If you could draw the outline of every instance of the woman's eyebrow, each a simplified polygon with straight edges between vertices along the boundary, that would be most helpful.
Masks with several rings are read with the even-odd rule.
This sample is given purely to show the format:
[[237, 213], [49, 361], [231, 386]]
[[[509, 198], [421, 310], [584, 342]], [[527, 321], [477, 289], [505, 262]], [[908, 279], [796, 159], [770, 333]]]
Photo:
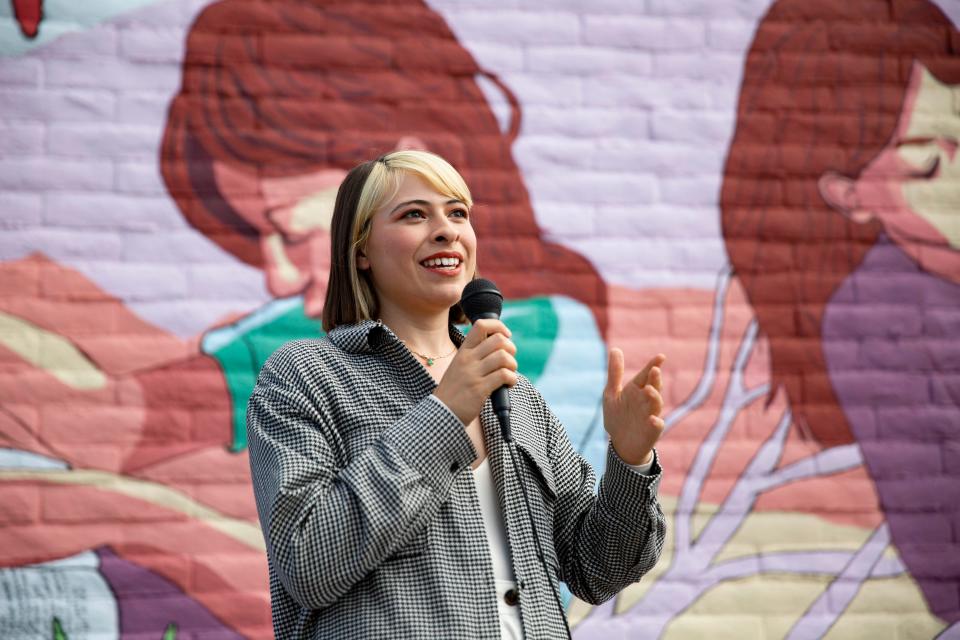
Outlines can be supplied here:
[[[390, 212], [391, 215], [399, 209], [403, 207], [411, 204], [415, 204], [423, 206], [429, 206], [431, 203], [425, 200], [418, 199], [402, 202], [395, 206]], [[451, 199], [444, 203], [445, 206], [453, 204], [464, 204], [463, 202], [457, 199]]]
[[937, 138], [933, 137], [909, 137], [900, 139], [896, 142], [896, 146], [923, 145], [931, 144], [937, 142]]

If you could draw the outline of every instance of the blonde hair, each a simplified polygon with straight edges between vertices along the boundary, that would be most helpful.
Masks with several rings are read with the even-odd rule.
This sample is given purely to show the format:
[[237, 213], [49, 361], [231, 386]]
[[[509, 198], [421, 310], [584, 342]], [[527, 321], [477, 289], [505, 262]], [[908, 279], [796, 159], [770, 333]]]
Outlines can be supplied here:
[[[359, 165], [349, 172], [338, 190], [331, 226], [331, 268], [323, 313], [323, 327], [326, 332], [339, 324], [352, 323], [376, 317], [379, 309], [376, 294], [368, 274], [357, 269], [357, 252], [365, 249], [375, 213], [396, 195], [404, 174], [412, 174], [421, 178], [445, 197], [461, 201], [470, 209], [473, 204], [472, 197], [464, 179], [445, 159], [433, 153], [419, 150], [398, 150]], [[450, 321], [458, 323], [467, 322], [458, 304], [451, 308]]]

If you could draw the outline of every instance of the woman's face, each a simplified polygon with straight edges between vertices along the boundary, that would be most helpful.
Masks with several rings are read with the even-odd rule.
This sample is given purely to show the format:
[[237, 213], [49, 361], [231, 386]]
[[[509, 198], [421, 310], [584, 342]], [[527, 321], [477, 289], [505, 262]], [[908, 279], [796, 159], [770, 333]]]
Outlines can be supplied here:
[[960, 280], [960, 161], [957, 154], [960, 137], [960, 86], [941, 83], [924, 67], [916, 62], [912, 71], [903, 108], [893, 138], [855, 180], [836, 179], [820, 184], [826, 198], [855, 221], [866, 222], [874, 218], [881, 220], [887, 234], [925, 269], [954, 280]]
[[[439, 192], [417, 175], [403, 172], [397, 194], [376, 211], [370, 222], [371, 227], [367, 243], [357, 258], [358, 269], [369, 270], [383, 315], [398, 313], [411, 316], [428, 316], [444, 314], [459, 301], [463, 289], [473, 276], [476, 265], [476, 237], [469, 217], [470, 213], [464, 203]], [[454, 267], [426, 266], [423, 261], [438, 255], [456, 258]]]
[[[912, 101], [908, 102], [901, 117], [898, 129], [900, 142], [896, 153], [906, 169], [908, 179], [901, 181], [902, 196], [909, 209], [919, 219], [914, 226], [930, 227], [935, 234], [934, 239], [942, 242], [955, 251], [960, 251], [960, 161], [957, 154], [960, 137], [960, 86], [943, 84], [921, 65], [915, 65], [910, 84]], [[912, 228], [906, 228], [906, 235], [910, 235]]]
[[336, 168], [299, 176], [256, 179], [223, 163], [214, 163], [214, 172], [220, 189], [236, 212], [259, 231], [268, 290], [274, 297], [286, 297], [303, 293], [306, 315], [316, 317], [321, 314], [328, 282], [330, 265], [330, 230], [334, 203], [339, 185], [346, 173]]

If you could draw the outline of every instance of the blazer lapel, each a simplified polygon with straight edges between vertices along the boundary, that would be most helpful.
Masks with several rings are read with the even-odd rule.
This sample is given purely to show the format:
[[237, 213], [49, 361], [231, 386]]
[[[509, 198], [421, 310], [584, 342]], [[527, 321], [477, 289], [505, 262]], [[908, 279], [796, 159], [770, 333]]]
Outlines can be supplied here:
[[[522, 499], [515, 481], [504, 484], [504, 478], [521, 471], [513, 469], [498, 420], [489, 399], [484, 403], [480, 416], [490, 467], [496, 484], [501, 507], [506, 518], [508, 511], [512, 506], [521, 504]], [[547, 451], [545, 438], [535, 431], [527, 416], [517, 412], [511, 414], [511, 426], [514, 443], [517, 449], [517, 463], [529, 465], [552, 495], [556, 497], [556, 485], [552, 467]]]

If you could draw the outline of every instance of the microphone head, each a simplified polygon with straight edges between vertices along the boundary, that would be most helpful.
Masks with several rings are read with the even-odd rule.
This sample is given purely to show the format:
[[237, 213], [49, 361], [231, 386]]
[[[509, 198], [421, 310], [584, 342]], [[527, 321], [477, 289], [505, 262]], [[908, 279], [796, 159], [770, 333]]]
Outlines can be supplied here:
[[460, 305], [465, 314], [472, 323], [481, 318], [499, 318], [502, 310], [503, 296], [494, 283], [486, 279], [476, 279], [469, 282], [463, 290]]

